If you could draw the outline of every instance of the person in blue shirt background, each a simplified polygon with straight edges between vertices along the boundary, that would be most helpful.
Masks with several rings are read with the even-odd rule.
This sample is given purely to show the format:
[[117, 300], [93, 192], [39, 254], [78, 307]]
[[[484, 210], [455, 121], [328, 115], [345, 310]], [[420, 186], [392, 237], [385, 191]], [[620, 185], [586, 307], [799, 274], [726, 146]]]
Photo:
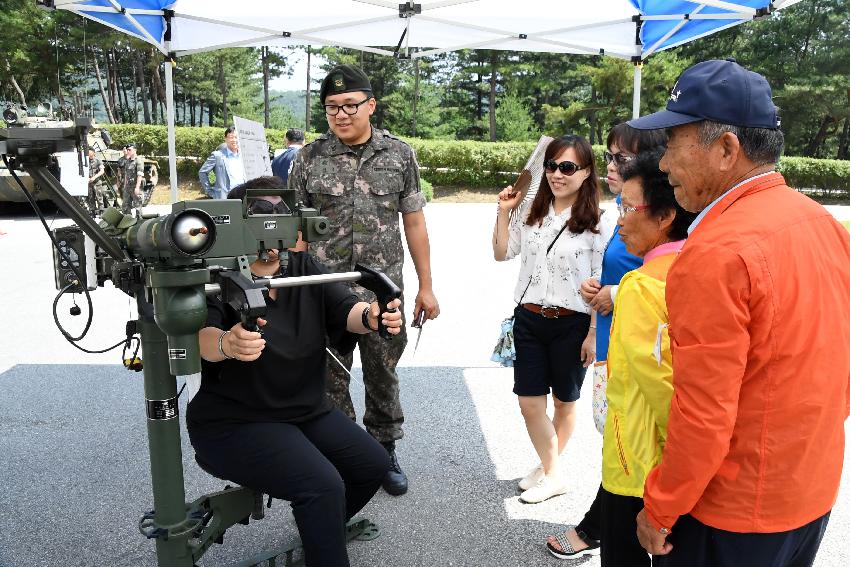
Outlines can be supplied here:
[[[246, 182], [244, 168], [240, 151], [237, 133], [235, 127], [231, 126], [225, 130], [224, 139], [224, 144], [211, 153], [199, 171], [199, 179], [204, 191], [211, 199], [226, 199], [229, 191], [233, 188]], [[214, 175], [214, 182], [210, 182], [209, 175], [212, 171]]]

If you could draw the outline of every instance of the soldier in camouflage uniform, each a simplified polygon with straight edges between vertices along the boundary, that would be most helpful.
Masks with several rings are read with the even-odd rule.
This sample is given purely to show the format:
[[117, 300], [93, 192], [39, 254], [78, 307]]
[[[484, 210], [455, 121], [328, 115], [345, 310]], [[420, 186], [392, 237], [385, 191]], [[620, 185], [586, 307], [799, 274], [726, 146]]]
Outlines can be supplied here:
[[108, 206], [106, 198], [106, 187], [104, 183], [104, 179], [105, 169], [102, 161], [96, 157], [94, 150], [89, 149], [89, 164], [88, 195], [89, 203], [92, 211], [99, 211]]
[[130, 143], [123, 146], [124, 156], [118, 160], [120, 178], [122, 202], [122, 212], [126, 214], [131, 213], [132, 208], [137, 207], [141, 202], [142, 193], [141, 188], [144, 176], [144, 159], [136, 154], [136, 147], [134, 143]]
[[[430, 267], [430, 248], [423, 210], [426, 201], [420, 190], [418, 165], [412, 148], [396, 138], [371, 126], [369, 119], [377, 107], [368, 78], [358, 67], [343, 65], [332, 70], [322, 83], [320, 97], [324, 104], [330, 131], [301, 150], [296, 157], [289, 179], [289, 188], [297, 190], [302, 202], [320, 210], [331, 222], [331, 239], [325, 242], [310, 243], [310, 251], [333, 272], [352, 271], [357, 263], [381, 270], [403, 289], [402, 270], [404, 255], [399, 224], [401, 214], [408, 246], [419, 278], [419, 289], [413, 311], [415, 319], [422, 310], [429, 320], [438, 317], [439, 306], [432, 290]], [[395, 455], [395, 441], [402, 437], [403, 414], [399, 398], [399, 380], [395, 369], [407, 342], [405, 329], [402, 325], [402, 332], [387, 342], [375, 333], [361, 336], [359, 342], [366, 396], [366, 407], [363, 422], [368, 432], [387, 448], [394, 465], [384, 482], [385, 491], [395, 495], [405, 494], [408, 483]], [[349, 392], [349, 375], [331, 359], [328, 368], [328, 393], [331, 401], [353, 419], [355, 415]], [[375, 300], [371, 292], [352, 284], [355, 293], [364, 301]], [[350, 355], [340, 358], [349, 370], [353, 361]]]

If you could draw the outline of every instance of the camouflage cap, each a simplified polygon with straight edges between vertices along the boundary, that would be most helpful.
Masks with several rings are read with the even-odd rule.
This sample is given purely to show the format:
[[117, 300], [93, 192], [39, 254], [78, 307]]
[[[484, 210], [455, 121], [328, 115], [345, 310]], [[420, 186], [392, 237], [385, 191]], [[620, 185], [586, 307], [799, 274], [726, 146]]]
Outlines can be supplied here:
[[364, 91], [371, 95], [372, 93], [372, 88], [369, 80], [365, 73], [359, 67], [352, 65], [339, 65], [331, 70], [321, 83], [320, 92], [320, 99], [323, 103], [328, 95], [360, 91]]

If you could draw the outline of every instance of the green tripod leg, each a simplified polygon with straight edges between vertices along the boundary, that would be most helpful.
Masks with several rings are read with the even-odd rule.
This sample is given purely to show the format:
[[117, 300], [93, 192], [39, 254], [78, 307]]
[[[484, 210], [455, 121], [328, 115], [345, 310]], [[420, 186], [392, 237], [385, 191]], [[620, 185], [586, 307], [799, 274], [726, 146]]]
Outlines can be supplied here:
[[145, 536], [156, 540], [157, 559], [159, 567], [192, 567], [194, 563], [188, 544], [189, 535], [200, 520], [188, 518], [185, 498], [176, 379], [169, 371], [168, 360], [168, 348], [166, 337], [154, 321], [152, 306], [139, 295], [137, 301], [144, 359], [144, 380], [154, 511], [145, 515], [140, 522], [140, 529]]

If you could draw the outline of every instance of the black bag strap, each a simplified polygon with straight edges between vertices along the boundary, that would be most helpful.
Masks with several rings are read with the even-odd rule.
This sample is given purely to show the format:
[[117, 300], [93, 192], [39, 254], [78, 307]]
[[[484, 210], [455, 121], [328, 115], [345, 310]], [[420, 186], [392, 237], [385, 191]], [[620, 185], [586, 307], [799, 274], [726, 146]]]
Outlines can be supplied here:
[[[546, 256], [550, 252], [552, 248], [558, 239], [567, 227], [567, 223], [565, 223], [560, 230], [556, 236], [548, 246], [546, 252]], [[531, 282], [531, 277], [528, 283], [517, 305], [521, 305], [524, 297], [529, 287]]]
[[565, 223], [560, 230], [556, 236], [547, 248], [546, 253], [548, 255], [557, 240], [567, 227], [568, 223]]

